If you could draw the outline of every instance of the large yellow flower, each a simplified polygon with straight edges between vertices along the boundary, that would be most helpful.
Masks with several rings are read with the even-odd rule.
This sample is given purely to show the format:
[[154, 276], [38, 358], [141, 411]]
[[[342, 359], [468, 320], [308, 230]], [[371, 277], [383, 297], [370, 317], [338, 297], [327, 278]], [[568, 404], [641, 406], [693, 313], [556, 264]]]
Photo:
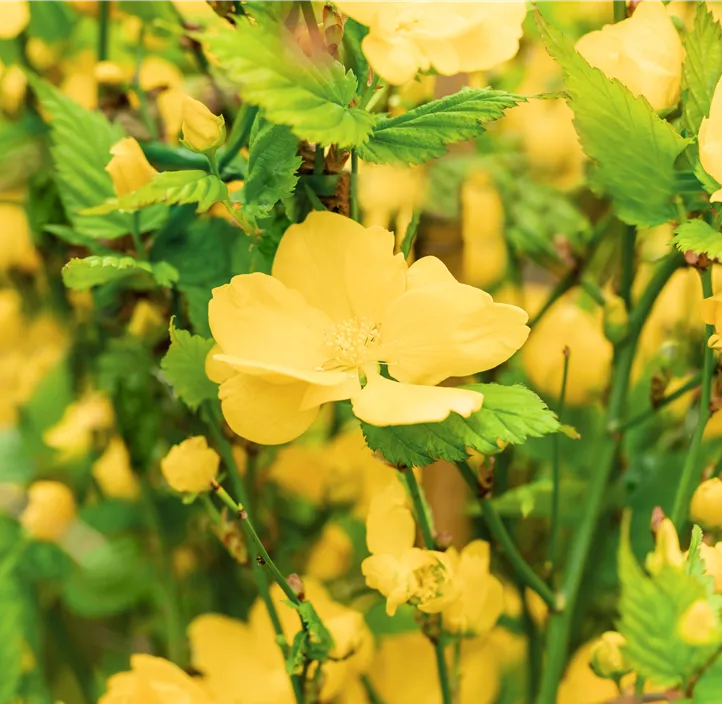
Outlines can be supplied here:
[[[225, 419], [236, 433], [258, 443], [279, 444], [297, 437], [312, 424], [322, 403], [350, 398], [356, 417], [373, 425], [398, 425], [442, 421], [453, 411], [465, 417], [482, 407], [482, 394], [469, 390], [434, 386], [450, 376], [464, 376], [495, 367], [517, 351], [528, 337], [527, 314], [517, 307], [496, 303], [484, 291], [458, 283], [440, 260], [426, 256], [408, 267], [402, 255], [393, 255], [394, 235], [380, 227], [367, 229], [336, 213], [312, 212], [303, 223], [289, 227], [278, 247], [271, 276], [259, 273], [237, 276], [227, 285], [214, 289], [209, 308], [209, 321], [216, 344], [207, 361], [207, 375], [221, 384], [219, 392]], [[379, 374], [379, 364], [387, 364], [392, 380]]]
[[577, 42], [576, 48], [590, 64], [602, 70], [608, 77], [619, 79], [636, 96], [643, 95], [649, 102], [653, 109], [658, 110], [674, 107], [679, 101], [684, 50], [678, 33], [661, 0], [644, 0], [636, 8], [632, 17], [615, 24], [607, 25], [601, 30], [588, 33]]
[[[710, 107], [709, 117], [704, 118], [700, 126], [698, 138], [700, 161], [705, 171], [720, 183], [722, 183], [722, 94], [722, 78], [715, 88]], [[722, 189], [718, 189], [709, 199], [713, 202], [722, 202]]]
[[418, 1], [414, 2], [358, 1], [337, 0], [336, 4], [342, 12], [370, 28], [363, 41], [362, 49], [372, 68], [388, 82], [397, 85], [412, 79], [419, 70], [435, 69], [439, 74], [446, 75], [490, 69], [514, 57], [518, 51], [527, 4], [518, 1], [488, 2]]

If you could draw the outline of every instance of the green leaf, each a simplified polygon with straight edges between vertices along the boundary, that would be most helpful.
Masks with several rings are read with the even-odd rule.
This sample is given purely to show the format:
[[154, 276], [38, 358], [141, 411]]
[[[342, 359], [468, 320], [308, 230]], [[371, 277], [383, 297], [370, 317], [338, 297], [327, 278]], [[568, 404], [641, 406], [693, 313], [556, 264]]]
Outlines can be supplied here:
[[214, 345], [214, 341], [205, 339], [197, 335], [191, 335], [188, 331], [176, 329], [172, 318], [170, 328], [170, 335], [171, 343], [170, 348], [161, 362], [161, 369], [179, 397], [194, 411], [203, 401], [217, 398], [218, 386], [208, 378], [205, 372], [205, 362], [207, 355]]
[[159, 203], [170, 205], [182, 205], [197, 202], [196, 212], [205, 212], [214, 204], [228, 199], [228, 191], [226, 186], [218, 177], [199, 170], [160, 172], [148, 183], [137, 190], [120, 197], [106, 200], [103, 204], [84, 210], [83, 214], [94, 215], [104, 215], [118, 211], [135, 211]]
[[462, 387], [480, 392], [484, 395], [484, 401], [481, 409], [466, 419], [453, 412], [447, 419], [438, 423], [379, 427], [361, 423], [368, 445], [373, 450], [379, 450], [389, 462], [399, 465], [412, 466], [426, 466], [440, 458], [455, 462], [469, 457], [467, 447], [485, 454], [499, 453], [506, 443], [521, 444], [531, 437], [538, 437], [558, 431], [560, 426], [556, 417], [536, 394], [520, 385], [504, 386], [497, 384], [477, 384]]
[[[120, 127], [109, 122], [101, 112], [86, 110], [52, 86], [30, 73], [29, 81], [43, 108], [50, 116], [49, 122], [52, 141], [51, 151], [56, 169], [55, 179], [65, 211], [74, 228], [82, 235], [95, 239], [112, 239], [131, 233], [133, 225], [132, 216], [119, 213], [100, 216], [83, 214], [79, 212], [115, 196], [112, 179], [104, 169], [111, 159], [110, 148], [125, 135]], [[156, 208], [143, 214], [141, 221], [141, 231], [156, 229], [167, 215], [166, 208]]]
[[[719, 656], [708, 669], [707, 668], [694, 686], [693, 697], [690, 704], [718, 704], [720, 697], [720, 692], [722, 692], [722, 660]], [[684, 704], [684, 702], [679, 702], [679, 704]]]
[[641, 568], [632, 553], [628, 535], [628, 522], [623, 530], [619, 553], [619, 572], [621, 584], [621, 594], [619, 604], [620, 619], [617, 628], [627, 640], [625, 655], [632, 668], [641, 676], [652, 681], [661, 688], [676, 686], [687, 679], [708, 660], [719, 645], [714, 643], [706, 645], [690, 645], [682, 640], [678, 633], [680, 618], [693, 603], [708, 596], [706, 584], [694, 575], [667, 565], [651, 578]]
[[626, 223], [641, 226], [660, 225], [674, 218], [675, 212], [671, 199], [675, 192], [675, 159], [690, 142], [677, 134], [671, 126], [657, 115], [643, 97], [636, 97], [618, 80], [607, 78], [603, 72], [590, 66], [574, 48], [572, 42], [558, 30], [548, 25], [540, 14], [535, 15], [542, 39], [549, 53], [562, 66], [569, 104], [575, 115], [574, 123], [584, 151], [595, 163], [594, 182], [610, 195], [618, 217]]
[[[0, 582], [0, 611], [3, 615], [0, 619], [0, 671], [2, 675], [0, 679], [0, 702], [11, 702], [15, 700], [21, 685], [23, 673], [23, 608], [24, 597], [20, 586], [10, 575], [6, 575]], [[3, 566], [3, 561], [0, 557], [0, 571]], [[9, 558], [4, 554], [4, 560]]]
[[366, 161], [376, 163], [402, 163], [419, 164], [444, 155], [448, 150], [448, 145], [479, 136], [483, 133], [483, 125], [502, 117], [505, 110], [526, 99], [503, 91], [464, 88], [460, 92], [425, 104], [395, 117], [379, 119], [374, 126], [368, 141], [358, 151], [360, 157]]
[[73, 258], [63, 267], [62, 272], [63, 281], [67, 287], [76, 290], [86, 290], [95, 286], [135, 276], [139, 279], [138, 284], [145, 287], [154, 283], [169, 288], [178, 278], [178, 273], [175, 268], [165, 262], [150, 263], [127, 256], [116, 255], [100, 256], [94, 256], [83, 258]]
[[702, 119], [708, 115], [714, 90], [722, 74], [722, 28], [704, 3], [699, 2], [697, 6], [693, 30], [686, 35], [684, 46], [686, 54], [682, 77], [682, 88], [683, 106], [682, 123], [690, 135], [697, 135]]
[[677, 248], [682, 252], [690, 250], [698, 254], [705, 254], [712, 258], [722, 258], [722, 234], [700, 218], [683, 222], [674, 230], [675, 234], [674, 242]]
[[310, 601], [304, 601], [297, 605], [287, 601], [285, 603], [298, 612], [304, 628], [296, 634], [286, 664], [286, 668], [289, 674], [298, 674], [302, 672], [304, 663], [308, 661], [323, 663], [328, 660], [330, 651], [335, 647], [332, 635], [324, 625]]
[[327, 55], [311, 58], [304, 53], [287, 30], [275, 25], [251, 24], [245, 19], [241, 19], [234, 32], [211, 35], [198, 34], [194, 35], [215, 58], [231, 80], [239, 83], [244, 100], [263, 109], [268, 120], [275, 123], [289, 125], [296, 136], [302, 139], [327, 145], [335, 143], [343, 147], [358, 146], [366, 142], [375, 118], [367, 112], [350, 106], [357, 92], [357, 81], [352, 71], [345, 71], [344, 66]]
[[243, 205], [242, 215], [253, 222], [258, 218], [266, 216], [276, 203], [291, 196], [298, 181], [297, 171], [303, 160], [298, 154], [298, 140], [287, 126], [273, 124], [259, 118], [255, 122], [250, 138], [248, 168], [247, 176], [241, 193]]

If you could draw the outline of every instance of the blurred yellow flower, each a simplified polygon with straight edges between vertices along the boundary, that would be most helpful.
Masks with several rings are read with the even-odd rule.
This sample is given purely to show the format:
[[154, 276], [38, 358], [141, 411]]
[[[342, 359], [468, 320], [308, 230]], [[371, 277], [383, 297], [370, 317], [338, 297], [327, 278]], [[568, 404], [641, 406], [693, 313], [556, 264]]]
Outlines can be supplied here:
[[40, 260], [32, 240], [31, 232], [24, 205], [19, 203], [5, 201], [0, 199], [0, 221], [3, 225], [3, 235], [0, 239], [0, 273], [16, 268], [22, 271], [30, 273], [35, 272], [40, 264]]
[[705, 529], [717, 529], [722, 528], [722, 480], [718, 477], [714, 477], [701, 483], [695, 491], [690, 506], [690, 518], [693, 522], [701, 524]]
[[100, 84], [117, 86], [129, 82], [132, 77], [132, 70], [117, 63], [105, 60], [97, 63], [94, 67], [93, 75], [96, 81]]
[[172, 447], [161, 461], [161, 471], [169, 485], [177, 492], [198, 493], [210, 490], [212, 481], [216, 478], [220, 462], [220, 458], [216, 451], [209, 447], [205, 436], [196, 436], [187, 439], [181, 443]]
[[138, 142], [132, 137], [122, 139], [113, 145], [110, 150], [112, 158], [104, 169], [111, 175], [116, 194], [120, 197], [137, 190], [151, 181], [158, 172], [148, 162]]
[[643, 95], [655, 111], [674, 107], [679, 101], [684, 50], [677, 31], [660, 0], [645, 0], [637, 5], [632, 16], [620, 22], [604, 26], [602, 30], [591, 32], [582, 37], [576, 44], [577, 49], [591, 65], [601, 69], [608, 77], [619, 79], [636, 96]]
[[131, 670], [111, 676], [107, 683], [107, 691], [100, 699], [98, 704], [210, 704], [214, 702], [199, 684], [176, 665], [162, 658], [141, 654], [134, 654], [130, 658]]
[[[703, 118], [700, 126], [698, 138], [700, 161], [705, 171], [719, 183], [722, 183], [722, 78], [716, 85], [710, 107], [709, 117]], [[722, 188], [714, 192], [710, 198], [711, 202], [722, 202]]]
[[129, 500], [137, 498], [140, 492], [138, 480], [131, 467], [129, 454], [124, 442], [119, 436], [114, 436], [109, 442], [103, 454], [93, 463], [92, 474], [105, 497]]
[[[221, 384], [219, 393], [225, 418], [235, 433], [262, 444], [280, 444], [301, 435], [317, 417], [321, 403], [350, 398], [356, 417], [379, 426], [441, 421], [453, 411], [466, 417], [481, 407], [482, 395], [470, 390], [434, 386], [449, 376], [464, 376], [496, 366], [510, 357], [527, 340], [526, 312], [513, 306], [495, 303], [486, 292], [458, 283], [440, 260], [427, 256], [408, 267], [402, 255], [393, 256], [394, 235], [380, 228], [366, 229], [346, 217], [328, 212], [312, 212], [303, 223], [291, 226], [283, 236], [274, 260], [272, 277], [261, 273], [235, 276], [230, 284], [214, 289], [208, 317], [216, 346], [210, 353], [205, 367], [210, 378]], [[379, 363], [386, 363], [392, 379], [384, 378], [379, 372]]]
[[591, 669], [590, 664], [592, 650], [596, 643], [592, 641], [581, 646], [573, 656], [560, 685], [556, 704], [605, 704], [619, 696], [619, 690], [612, 680], [601, 678]]
[[190, 149], [200, 152], [213, 151], [222, 145], [225, 139], [225, 122], [223, 116], [216, 116], [202, 103], [186, 95], [182, 104], [182, 137], [184, 145]]
[[339, 524], [330, 522], [325, 524], [320, 537], [309, 553], [306, 565], [306, 573], [322, 581], [330, 581], [344, 575], [349, 570], [353, 551], [352, 543], [346, 531]]
[[155, 304], [150, 301], [143, 299], [138, 302], [134, 309], [127, 329], [130, 334], [137, 337], [145, 337], [151, 335], [161, 329], [167, 329], [167, 322], [158, 305]]
[[713, 547], [703, 542], [699, 548], [701, 556], [705, 564], [705, 573], [714, 578], [714, 587], [716, 593], [722, 593], [722, 542], [717, 542]]
[[681, 569], [684, 563], [684, 556], [680, 548], [679, 541], [676, 529], [672, 522], [669, 518], [664, 518], [657, 529], [655, 538], [656, 542], [654, 551], [648, 555], [645, 564], [648, 571], [653, 574], [658, 574], [664, 567], [669, 567]]
[[27, 87], [27, 79], [24, 71], [17, 65], [13, 65], [4, 70], [0, 70], [0, 105], [5, 112], [13, 117], [24, 105]]
[[708, 343], [709, 347], [715, 349], [722, 349], [722, 293], [719, 293], [704, 299], [701, 307], [702, 319], [705, 324], [714, 326], [716, 332], [710, 336]]
[[28, 490], [28, 504], [19, 517], [19, 521], [30, 536], [36, 540], [51, 541], [58, 541], [76, 519], [76, 503], [73, 493], [67, 485], [56, 481], [42, 480], [33, 483]]
[[518, 52], [526, 10], [525, 2], [360, 2], [356, 0], [344, 0], [335, 2], [340, 10], [357, 21], [369, 27], [369, 32], [363, 40], [362, 49], [373, 70], [391, 84], [401, 84], [412, 79], [418, 71], [432, 68], [438, 73], [445, 75], [489, 69], [513, 57]]
[[593, 644], [590, 656], [592, 668], [596, 674], [602, 677], [615, 679], [627, 673], [632, 669], [626, 661], [624, 651], [627, 641], [623, 635], [615, 631], [604, 632]]
[[5, 40], [14, 38], [24, 31], [30, 20], [30, 9], [28, 0], [4, 0], [0, 5], [0, 39]]
[[61, 452], [64, 459], [70, 459], [83, 455], [89, 451], [93, 442], [93, 437], [96, 432], [109, 429], [114, 424], [114, 413], [109, 400], [102, 392], [87, 392], [79, 399], [68, 406], [59, 422], [44, 432], [43, 439], [47, 445]]
[[710, 645], [718, 641], [720, 633], [720, 619], [717, 611], [706, 599], [699, 599], [686, 609], [680, 618], [677, 627], [677, 631], [682, 641], [690, 645], [697, 646]]

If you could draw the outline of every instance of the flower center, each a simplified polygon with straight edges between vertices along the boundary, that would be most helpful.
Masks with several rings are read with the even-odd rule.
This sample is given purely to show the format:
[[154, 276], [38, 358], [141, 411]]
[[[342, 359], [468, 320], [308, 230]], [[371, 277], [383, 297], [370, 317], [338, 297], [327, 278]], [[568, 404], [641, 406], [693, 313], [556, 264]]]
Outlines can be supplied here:
[[329, 359], [321, 366], [324, 371], [331, 371], [357, 369], [373, 359], [372, 350], [380, 345], [380, 323], [375, 323], [365, 318], [353, 318], [337, 323], [334, 327], [327, 331], [324, 337], [324, 346], [329, 355]]
[[417, 602], [422, 604], [435, 598], [443, 591], [443, 586], [448, 580], [448, 576], [443, 566], [439, 563], [428, 564], [414, 570], [413, 576], [416, 583], [413, 592], [413, 597]]

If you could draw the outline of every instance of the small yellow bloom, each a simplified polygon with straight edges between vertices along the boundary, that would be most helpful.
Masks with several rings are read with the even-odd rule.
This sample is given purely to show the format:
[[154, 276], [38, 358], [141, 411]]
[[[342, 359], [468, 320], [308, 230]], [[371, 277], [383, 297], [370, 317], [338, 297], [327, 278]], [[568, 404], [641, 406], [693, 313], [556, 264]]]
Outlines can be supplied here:
[[151, 302], [143, 299], [138, 302], [134, 309], [127, 329], [130, 334], [136, 337], [145, 337], [157, 332], [161, 329], [167, 329], [167, 322], [158, 306]]
[[99, 699], [99, 704], [169, 704], [173, 703], [194, 704], [213, 704], [213, 701], [199, 684], [176, 665], [162, 658], [141, 654], [134, 654], [130, 658], [131, 670], [111, 676], [107, 683], [107, 692]]
[[220, 147], [225, 140], [225, 122], [223, 116], [216, 116], [202, 103], [186, 95], [182, 105], [182, 134], [183, 144], [190, 149], [200, 152], [214, 151]]
[[615, 699], [619, 696], [619, 690], [616, 684], [611, 680], [599, 677], [590, 666], [591, 653], [595, 645], [593, 641], [581, 646], [572, 657], [558, 691], [557, 704], [604, 704]]
[[36, 272], [40, 265], [40, 259], [32, 241], [32, 236], [25, 209], [23, 205], [11, 202], [0, 202], [0, 221], [3, 227], [3, 235], [0, 239], [0, 273], [16, 268], [22, 271], [30, 273]]
[[10, 115], [16, 115], [24, 104], [27, 88], [27, 79], [24, 71], [18, 65], [12, 65], [2, 73], [0, 80], [0, 104], [3, 110]]
[[[720, 79], [715, 88], [710, 107], [709, 117], [703, 118], [700, 126], [698, 138], [700, 161], [705, 171], [722, 185], [722, 79]], [[722, 202], [722, 187], [710, 197], [711, 202]]]
[[114, 423], [114, 414], [109, 399], [103, 394], [99, 392], [89, 392], [68, 406], [59, 422], [44, 433], [43, 439], [48, 446], [60, 451], [65, 459], [70, 459], [80, 456], [89, 451], [92, 445], [95, 432], [109, 429]]
[[349, 570], [353, 551], [353, 546], [348, 534], [342, 527], [335, 523], [326, 523], [319, 539], [312, 549], [308, 557], [306, 568], [307, 573], [323, 581], [330, 581], [343, 575]]
[[165, 457], [161, 461], [161, 470], [166, 480], [171, 487], [178, 492], [197, 493], [209, 490], [212, 481], [216, 477], [220, 462], [220, 457], [213, 449], [209, 447], [204, 436], [196, 436], [187, 439], [181, 443], [172, 447]]
[[702, 319], [705, 324], [714, 326], [716, 332], [710, 336], [708, 344], [710, 348], [717, 349], [722, 349], [722, 293], [718, 293], [703, 300], [701, 309]]
[[643, 95], [655, 111], [674, 107], [679, 101], [684, 50], [678, 33], [660, 0], [646, 0], [638, 4], [632, 17], [587, 34], [577, 42], [576, 48], [591, 65], [600, 69], [610, 78], [617, 78], [636, 96]]
[[690, 517], [693, 522], [698, 523], [708, 529], [717, 529], [722, 528], [722, 481], [717, 476], [702, 483], [696, 490], [693, 496], [690, 507]]
[[684, 563], [684, 556], [680, 548], [676, 529], [672, 522], [669, 518], [664, 518], [657, 529], [655, 550], [647, 556], [646, 565], [649, 572], [653, 574], [657, 574], [665, 567], [671, 567], [677, 569], [681, 569]]
[[105, 60], [97, 63], [94, 68], [94, 79], [100, 84], [117, 86], [128, 82], [130, 78], [128, 71], [118, 64], [110, 61]]
[[129, 500], [137, 499], [140, 491], [138, 480], [131, 467], [129, 454], [124, 442], [119, 436], [115, 436], [109, 442], [102, 456], [93, 463], [92, 474], [105, 497]]
[[158, 172], [148, 162], [138, 142], [133, 138], [123, 138], [111, 147], [110, 152], [113, 156], [105, 168], [112, 178], [116, 193], [120, 197], [137, 190], [151, 181]]
[[626, 661], [623, 650], [627, 642], [625, 637], [616, 631], [609, 631], [602, 634], [592, 647], [591, 656], [591, 666], [595, 673], [600, 677], [616, 679], [627, 673], [632, 669]]
[[32, 538], [45, 541], [59, 541], [63, 535], [76, 518], [76, 503], [73, 493], [67, 485], [56, 481], [43, 480], [34, 482], [28, 489], [28, 503], [18, 520]]
[[514, 57], [518, 52], [527, 5], [522, 2], [360, 2], [356, 0], [336, 1], [339, 10], [370, 28], [362, 43], [362, 49], [374, 71], [391, 84], [399, 85], [413, 79], [418, 71], [432, 69], [443, 75], [490, 69]]
[[43, 72], [49, 68], [58, 61], [59, 53], [56, 46], [51, 46], [41, 39], [37, 37], [29, 37], [27, 41], [25, 49], [27, 57], [33, 67], [39, 71]]
[[707, 600], [701, 599], [694, 602], [681, 616], [677, 627], [678, 633], [683, 642], [695, 646], [709, 645], [718, 641], [720, 630], [720, 619], [718, 613]]
[[0, 5], [0, 40], [12, 39], [18, 36], [27, 26], [30, 20], [30, 9], [28, 0], [4, 0]]
[[[482, 395], [471, 390], [435, 386], [450, 376], [464, 376], [498, 366], [524, 344], [528, 333], [526, 312], [513, 306], [497, 303], [482, 290], [459, 284], [439, 259], [425, 256], [409, 267], [401, 255], [393, 255], [394, 234], [380, 228], [365, 228], [342, 215], [326, 212], [312, 212], [303, 223], [291, 226], [283, 236], [274, 260], [272, 276], [259, 273], [235, 276], [230, 284], [214, 289], [208, 317], [216, 346], [210, 353], [205, 367], [210, 378], [221, 383], [219, 393], [225, 418], [237, 434], [263, 444], [281, 444], [301, 435], [317, 417], [321, 403], [350, 398], [356, 417], [379, 426], [441, 421], [453, 412], [466, 417], [481, 407]], [[379, 372], [379, 363], [386, 363], [392, 379], [384, 378]]]

